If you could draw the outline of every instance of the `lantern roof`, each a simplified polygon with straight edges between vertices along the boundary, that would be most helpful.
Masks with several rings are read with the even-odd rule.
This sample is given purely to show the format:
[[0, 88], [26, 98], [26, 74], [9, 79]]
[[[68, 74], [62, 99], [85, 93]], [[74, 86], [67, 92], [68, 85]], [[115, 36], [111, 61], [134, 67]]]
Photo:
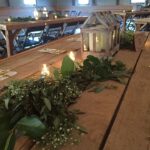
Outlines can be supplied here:
[[108, 28], [108, 29], [117, 25], [118, 24], [118, 20], [116, 16], [109, 11], [101, 11], [99, 12], [92, 12], [83, 25], [82, 28], [94, 27], [98, 25], [102, 25], [103, 27]]

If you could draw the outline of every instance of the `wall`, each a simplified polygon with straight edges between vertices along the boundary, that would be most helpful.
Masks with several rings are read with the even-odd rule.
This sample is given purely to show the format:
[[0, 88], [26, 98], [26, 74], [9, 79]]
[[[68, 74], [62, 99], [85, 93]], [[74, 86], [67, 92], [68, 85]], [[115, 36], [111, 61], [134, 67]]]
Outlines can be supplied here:
[[5, 0], [0, 0], [0, 7], [6, 7], [7, 5], [7, 1]]
[[[7, 0], [0, 0], [0, 19], [4, 20], [5, 19], [10, 16], [21, 17], [29, 16], [33, 16], [33, 13], [34, 7], [25, 6], [23, 2], [23, 0], [9, 0], [10, 7], [9, 5], [8, 7]], [[55, 4], [56, 0], [37, 0], [37, 6], [42, 7], [42, 6], [46, 6], [49, 10], [53, 9], [53, 5]]]
[[[117, 1], [118, 0], [96, 0], [96, 4], [99, 5], [116, 5]], [[72, 6], [72, 0], [57, 0], [57, 5], [60, 6]]]

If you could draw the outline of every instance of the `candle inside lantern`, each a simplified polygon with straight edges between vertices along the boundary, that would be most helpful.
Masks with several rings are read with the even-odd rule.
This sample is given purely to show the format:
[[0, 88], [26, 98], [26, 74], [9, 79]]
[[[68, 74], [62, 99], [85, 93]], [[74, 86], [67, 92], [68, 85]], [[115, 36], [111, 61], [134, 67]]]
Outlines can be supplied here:
[[35, 20], [38, 20], [40, 18], [36, 17], [35, 16]]
[[41, 73], [42, 76], [49, 76], [50, 74], [49, 70], [46, 64], [43, 64], [43, 67]]
[[75, 56], [74, 52], [71, 51], [69, 54], [70, 59], [73, 61], [75, 61]]
[[43, 15], [44, 13], [47, 18], [48, 16], [48, 12], [46, 7], [44, 7], [43, 10]]
[[9, 23], [10, 21], [11, 23], [11, 18], [10, 17], [7, 19]]
[[99, 39], [96, 35], [96, 43], [100, 42], [99, 41]]
[[87, 51], [87, 48], [85, 44], [84, 45], [84, 51]]

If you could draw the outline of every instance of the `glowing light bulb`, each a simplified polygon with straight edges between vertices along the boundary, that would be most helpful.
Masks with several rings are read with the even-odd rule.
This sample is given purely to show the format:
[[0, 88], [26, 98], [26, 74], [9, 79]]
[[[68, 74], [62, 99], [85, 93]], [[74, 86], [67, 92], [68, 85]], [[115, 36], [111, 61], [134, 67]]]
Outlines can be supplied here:
[[58, 18], [56, 14], [54, 17], [56, 20]]
[[68, 14], [65, 14], [65, 17], [68, 17]]
[[10, 21], [11, 23], [11, 18], [10, 17], [7, 19], [9, 23]]

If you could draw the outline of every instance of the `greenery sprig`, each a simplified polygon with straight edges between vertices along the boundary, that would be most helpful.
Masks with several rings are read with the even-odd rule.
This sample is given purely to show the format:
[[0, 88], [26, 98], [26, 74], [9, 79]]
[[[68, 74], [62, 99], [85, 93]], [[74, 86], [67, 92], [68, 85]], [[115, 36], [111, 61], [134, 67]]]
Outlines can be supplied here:
[[68, 109], [70, 105], [77, 102], [77, 99], [80, 95], [82, 91], [86, 89], [89, 84], [93, 81], [98, 81], [98, 82], [110, 80], [121, 82], [124, 78], [129, 77], [130, 73], [131, 73], [122, 62], [118, 61], [114, 61], [109, 58], [103, 58], [101, 59], [93, 56], [89, 56], [84, 60], [83, 65], [78, 65], [77, 68], [77, 63], [72, 61], [67, 55], [63, 60], [62, 66], [60, 70], [56, 69], [54, 72], [55, 79], [47, 78], [43, 78], [27, 80], [12, 81], [8, 86], [0, 98], [0, 149], [13, 149], [16, 140], [16, 136], [21, 133], [30, 137], [35, 141], [37, 145], [47, 147], [52, 149], [56, 149], [63, 145], [66, 142], [76, 143], [79, 139], [74, 138], [74, 132], [82, 133], [86, 133], [85, 129], [77, 124], [78, 112]]

